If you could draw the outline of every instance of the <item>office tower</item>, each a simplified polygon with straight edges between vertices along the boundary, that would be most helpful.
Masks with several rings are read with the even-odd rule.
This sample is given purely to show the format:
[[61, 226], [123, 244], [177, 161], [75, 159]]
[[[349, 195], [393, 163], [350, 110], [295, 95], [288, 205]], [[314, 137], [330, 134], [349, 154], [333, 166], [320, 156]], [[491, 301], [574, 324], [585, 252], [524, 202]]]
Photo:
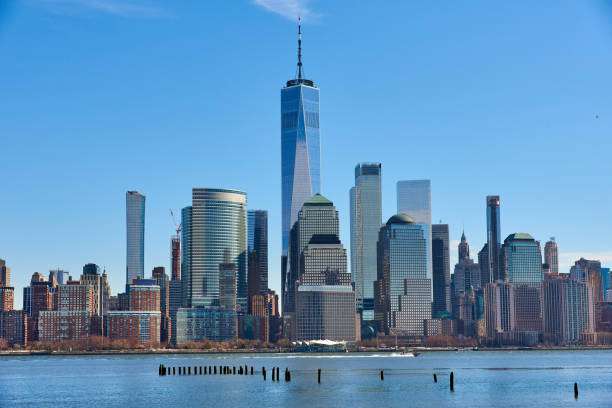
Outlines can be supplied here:
[[356, 312], [356, 304], [355, 293], [351, 284], [351, 277], [347, 270], [347, 258], [346, 251], [340, 241], [338, 235], [332, 234], [314, 234], [302, 252], [301, 257], [302, 271], [296, 291], [296, 302], [295, 335], [291, 337], [300, 340], [309, 340], [326, 339], [336, 341], [354, 341], [359, 340], [358, 330], [361, 326], [357, 323], [359, 318]]
[[458, 246], [458, 260], [460, 261], [470, 259], [470, 252], [469, 245], [468, 243], [464, 232], [462, 232], [462, 234], [460, 242]]
[[277, 342], [282, 335], [282, 331], [281, 318], [279, 306], [279, 297], [274, 290], [268, 289], [265, 302], [267, 310], [267, 314], [269, 321], [269, 342]]
[[499, 196], [486, 196], [486, 203], [487, 225], [487, 241], [489, 268], [492, 279], [492, 281], [505, 280], [500, 263], [501, 234], [500, 223], [500, 200]]
[[160, 308], [162, 314], [167, 316], [169, 312], [169, 282], [168, 276], [165, 272], [165, 268], [160, 266], [153, 268], [152, 274], [152, 278], [155, 279], [156, 284], [159, 286]]
[[485, 316], [487, 336], [491, 338], [495, 337], [496, 333], [501, 333], [514, 331], [516, 323], [514, 300], [515, 301], [514, 287], [511, 283], [500, 281], [496, 281], [488, 284], [485, 288]]
[[4, 286], [8, 287], [10, 286], [11, 268], [6, 266], [6, 262], [4, 259], [0, 259], [0, 286]]
[[169, 311], [171, 332], [171, 343], [176, 344], [176, 331], [177, 313], [178, 309], [182, 306], [183, 298], [183, 287], [182, 283], [180, 279], [174, 279], [169, 282]]
[[249, 300], [252, 296], [261, 295], [265, 295], [268, 288], [268, 212], [264, 210], [248, 210], [248, 294]]
[[[286, 86], [281, 89], [281, 161], [282, 253], [281, 272], [283, 289], [285, 285], [290, 230], [297, 219], [298, 213], [304, 203], [314, 194], [321, 193], [319, 114], [319, 89], [315, 87], [313, 81], [303, 77], [301, 54], [301, 25], [298, 31], [298, 69], [297, 78], [287, 81]], [[285, 302], [283, 296], [283, 308]]]
[[236, 269], [236, 264], [232, 263], [223, 263], [219, 265], [219, 306], [222, 310], [236, 312], [237, 308], [237, 299], [236, 294], [237, 290]]
[[448, 224], [432, 224], [432, 254], [433, 276], [433, 293], [432, 316], [437, 317], [444, 312], [450, 313], [452, 309], [451, 306], [450, 280], [450, 265], [449, 242], [449, 229]]
[[595, 328], [594, 312], [592, 294], [592, 289], [588, 283], [575, 280], [571, 278], [567, 279], [557, 276], [553, 276], [544, 280], [542, 284], [544, 319], [544, 330], [549, 339], [558, 344], [574, 344], [580, 342], [580, 337], [583, 332], [592, 332]]
[[611, 288], [611, 279], [610, 268], [602, 268], [604, 267], [600, 268], [600, 272], [602, 277], [603, 301], [608, 302], [612, 301], [611, 296], [609, 296], [609, 292]]
[[428, 276], [427, 237], [424, 223], [418, 224], [409, 216], [405, 214], [398, 214], [391, 217], [379, 233], [377, 256], [378, 262], [378, 278], [375, 284], [375, 319], [383, 331], [389, 334], [393, 334], [413, 336], [422, 336], [424, 332], [424, 319], [431, 319], [431, 280]]
[[194, 307], [190, 308], [180, 308], [177, 312], [176, 344], [179, 345], [189, 341], [200, 342], [207, 340], [218, 342], [235, 340], [237, 336], [236, 312], [222, 310], [218, 307]]
[[592, 271], [599, 271], [601, 268], [601, 262], [596, 260], [588, 260], [584, 258], [580, 258], [570, 269], [569, 277], [577, 280], [581, 282], [584, 282], [588, 280], [589, 272]]
[[515, 233], [508, 236], [504, 241], [501, 252], [502, 258], [502, 270], [501, 274], [510, 282], [516, 286], [523, 284], [539, 289], [541, 288], [542, 274], [541, 270], [542, 260], [540, 246], [539, 242], [526, 233]]
[[482, 289], [482, 283], [480, 266], [478, 263], [474, 263], [470, 256], [468, 243], [464, 233], [462, 233], [461, 241], [458, 246], [458, 255], [459, 253], [458, 263], [455, 265], [453, 277], [454, 281], [454, 292], [451, 296], [456, 296], [463, 292], [467, 293], [473, 290]]
[[83, 267], [83, 273], [80, 278], [81, 283], [85, 285], [91, 285], [94, 291], [95, 301], [95, 307], [92, 313], [96, 316], [102, 316], [104, 311], [103, 309], [104, 303], [104, 288], [102, 284], [102, 277], [100, 273], [100, 268], [97, 264], [89, 263]]
[[0, 286], [0, 312], [10, 311], [14, 309], [14, 288], [6, 286]]
[[405, 214], [412, 218], [416, 224], [423, 226], [426, 241], [427, 261], [427, 278], [432, 280], [432, 263], [431, 248], [432, 250], [431, 239], [432, 235], [431, 230], [431, 184], [430, 180], [408, 180], [397, 182], [397, 210], [398, 214]]
[[183, 307], [219, 305], [219, 265], [223, 263], [232, 263], [236, 264], [237, 294], [238, 302], [246, 307], [247, 291], [247, 196], [245, 192], [227, 189], [192, 188], [192, 206], [182, 209], [182, 240], [183, 250], [182, 257]]
[[295, 312], [295, 295], [296, 281], [300, 279], [301, 273], [301, 263], [300, 258], [302, 252], [313, 236], [318, 234], [339, 236], [339, 228], [338, 213], [332, 202], [320, 194], [316, 194], [303, 204], [298, 214], [297, 220], [292, 227], [291, 232], [291, 239], [289, 245], [289, 251], [286, 274], [288, 275], [284, 281], [282, 301], [283, 315]]
[[481, 278], [481, 287], [484, 289], [489, 282], [490, 284], [493, 280], [492, 274], [490, 268], [489, 259], [488, 244], [484, 244], [483, 248], [481, 250], [478, 254], [478, 262], [480, 270]]
[[550, 269], [550, 273], [557, 275], [559, 274], [558, 255], [558, 249], [557, 244], [554, 237], [550, 237], [550, 241], [546, 242], [544, 252], [544, 263], [548, 264]]
[[50, 270], [49, 273], [49, 278], [50, 282], [52, 280], [51, 276], [54, 276], [56, 281], [58, 285], [62, 285], [67, 283], [69, 279], [69, 272], [58, 268], [59, 269]]
[[350, 205], [351, 251], [351, 273], [354, 281], [359, 311], [362, 315], [362, 320], [369, 321], [374, 320], [373, 301], [374, 296], [373, 286], [377, 276], [377, 259], [376, 248], [379, 231], [382, 225], [381, 171], [381, 163], [360, 163], [355, 168], [355, 186], [351, 188], [349, 193]]
[[171, 276], [172, 280], [180, 280], [181, 276], [181, 241], [179, 236], [172, 236], [171, 243]]
[[126, 229], [127, 233], [126, 240], [126, 284], [130, 284], [134, 278], [144, 278], [144, 240], [145, 218], [145, 196], [140, 194], [136, 191], [128, 191], [126, 194]]

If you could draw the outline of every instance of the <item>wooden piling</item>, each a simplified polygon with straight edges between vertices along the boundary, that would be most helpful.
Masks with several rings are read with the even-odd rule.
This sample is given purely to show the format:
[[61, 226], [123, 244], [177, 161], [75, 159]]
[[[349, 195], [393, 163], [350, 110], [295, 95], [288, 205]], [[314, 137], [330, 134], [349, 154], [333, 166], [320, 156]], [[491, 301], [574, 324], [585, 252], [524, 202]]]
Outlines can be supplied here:
[[318, 384], [322, 383], [321, 382], [321, 370], [319, 367], [318, 372]]
[[176, 375], [176, 367], [172, 367], [172, 375]]
[[272, 373], [272, 381], [275, 381], [275, 378], [276, 370], [273, 366]]
[[384, 379], [384, 370], [381, 370], [380, 373], [380, 377], [382, 382]]
[[202, 375], [202, 366], [200, 366], [199, 369], [199, 375]]
[[433, 375], [434, 383], [437, 383], [437, 375], [434, 373]]
[[252, 365], [251, 368], [251, 373], [249, 374], [253, 375], [254, 374], [254, 370]]
[[454, 374], [452, 371], [450, 374], [450, 390], [451, 392], [454, 391]]
[[265, 367], [262, 367], [262, 373], [264, 381], [266, 381], [266, 371]]
[[278, 383], [280, 380], [280, 367], [277, 367], [276, 370], [276, 379]]
[[191, 375], [191, 367], [188, 367], [188, 375]]
[[237, 367], [233, 366], [233, 369], [232, 372], [234, 376], [236, 373], [236, 368]]
[[574, 396], [576, 400], [578, 397], [578, 385], [575, 381], [574, 386]]

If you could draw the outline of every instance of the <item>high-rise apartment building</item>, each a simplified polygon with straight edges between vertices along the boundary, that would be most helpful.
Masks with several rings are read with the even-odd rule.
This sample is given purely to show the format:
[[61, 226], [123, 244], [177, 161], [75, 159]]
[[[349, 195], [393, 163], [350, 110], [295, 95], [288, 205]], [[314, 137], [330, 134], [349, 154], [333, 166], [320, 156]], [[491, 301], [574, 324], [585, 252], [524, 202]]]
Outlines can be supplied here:
[[515, 331], [516, 323], [515, 308], [514, 304], [515, 298], [514, 287], [511, 283], [500, 281], [496, 281], [488, 284], [485, 288], [485, 317], [487, 336], [491, 338], [495, 337], [496, 333], [503, 333]]
[[171, 280], [180, 280], [181, 276], [181, 241], [179, 235], [171, 237]]
[[296, 79], [288, 80], [285, 87], [281, 89], [281, 181], [282, 233], [282, 252], [281, 275], [283, 279], [283, 288], [287, 272], [287, 261], [290, 231], [296, 221], [303, 204], [314, 195], [321, 192], [319, 116], [319, 90], [311, 80], [304, 78], [301, 56], [301, 25], [298, 32], [298, 70]]
[[287, 276], [282, 282], [283, 295], [282, 299], [283, 315], [295, 312], [295, 295], [296, 283], [300, 278], [302, 273], [300, 256], [314, 235], [330, 235], [339, 236], [339, 222], [338, 213], [332, 202], [320, 194], [316, 194], [303, 204], [303, 205], [291, 230], [291, 239], [289, 245], [288, 267], [286, 268]]
[[448, 224], [432, 224], [432, 247], [433, 283], [433, 294], [432, 315], [435, 317], [445, 312], [450, 313], [452, 310], [451, 304], [450, 281], [450, 261], [449, 238], [449, 228]]
[[248, 252], [249, 256], [248, 275], [248, 291], [249, 298], [258, 295], [265, 295], [268, 288], [268, 212], [264, 210], [248, 210]]
[[4, 259], [0, 259], [0, 286], [3, 286], [10, 287], [11, 273], [11, 268], [7, 266], [6, 267], [6, 262]]
[[144, 278], [144, 241], [145, 219], [145, 196], [135, 191], [128, 191], [126, 195], [126, 284], [130, 284], [133, 279]]
[[374, 319], [374, 297], [373, 286], [377, 276], [377, 246], [378, 234], [382, 224], [381, 163], [360, 163], [355, 168], [355, 186], [351, 188], [349, 193], [350, 207], [351, 251], [351, 274], [354, 281], [359, 311], [364, 321], [370, 321]]
[[14, 288], [7, 286], [0, 286], [0, 312], [10, 311], [14, 309]]
[[432, 248], [431, 215], [431, 184], [430, 180], [407, 180], [397, 182], [397, 210], [398, 214], [406, 214], [413, 219], [416, 224], [423, 226], [426, 241], [427, 261], [427, 278], [432, 280], [432, 257], [431, 252]]
[[491, 281], [505, 280], [501, 266], [500, 258], [501, 242], [500, 208], [500, 196], [486, 196], [486, 203], [487, 227], [487, 241], [489, 269], [491, 276]]
[[377, 257], [378, 261], [378, 278], [375, 284], [375, 319], [378, 323], [381, 330], [389, 334], [416, 336], [422, 336], [424, 332], [424, 320], [431, 319], [431, 308], [432, 298], [431, 280], [428, 275], [427, 237], [425, 225], [416, 223], [411, 217], [405, 214], [398, 214], [391, 217], [379, 233]]
[[549, 241], [545, 243], [544, 254], [544, 263], [549, 264], [550, 273], [557, 275], [559, 274], [558, 255], [558, 249], [557, 244], [554, 237], [551, 237]]
[[97, 264], [89, 263], [83, 267], [83, 273], [80, 278], [81, 284], [92, 286], [94, 292], [95, 306], [94, 310], [92, 312], [93, 315], [98, 316], [102, 316], [104, 313], [103, 307], [104, 305], [104, 288], [102, 282], [102, 277], [100, 273], [100, 268]]
[[169, 310], [169, 282], [168, 276], [165, 272], [165, 268], [161, 266], [153, 268], [152, 274], [152, 278], [155, 279], [156, 283], [159, 287], [160, 299], [160, 310], [162, 314], [168, 316]]
[[247, 272], [248, 266], [247, 249], [247, 196], [245, 192], [227, 189], [192, 188], [192, 205], [182, 209], [182, 239], [183, 249], [182, 258], [183, 306], [187, 307], [219, 305], [219, 265], [225, 263], [234, 263], [236, 267], [237, 291], [238, 302], [247, 306]]
[[544, 330], [552, 341], [561, 344], [572, 344], [579, 343], [582, 332], [592, 332], [595, 328], [592, 287], [587, 282], [580, 282], [571, 278], [567, 279], [557, 276], [553, 276], [544, 280], [542, 284], [544, 320]]
[[176, 329], [177, 315], [178, 309], [182, 307], [183, 297], [183, 285], [180, 279], [174, 279], [169, 282], [169, 313], [171, 330], [170, 331], [170, 339], [171, 343], [176, 344]]

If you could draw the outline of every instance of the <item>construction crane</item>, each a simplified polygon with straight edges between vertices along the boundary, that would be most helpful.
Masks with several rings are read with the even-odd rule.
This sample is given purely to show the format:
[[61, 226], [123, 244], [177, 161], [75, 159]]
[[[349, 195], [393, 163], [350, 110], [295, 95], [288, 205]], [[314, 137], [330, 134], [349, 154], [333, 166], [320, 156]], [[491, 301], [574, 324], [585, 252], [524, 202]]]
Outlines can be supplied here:
[[177, 237], [180, 237], [180, 233], [182, 229], [182, 224], [177, 224], [177, 223], [175, 219], [173, 211], [170, 208], [170, 214], [176, 231]]

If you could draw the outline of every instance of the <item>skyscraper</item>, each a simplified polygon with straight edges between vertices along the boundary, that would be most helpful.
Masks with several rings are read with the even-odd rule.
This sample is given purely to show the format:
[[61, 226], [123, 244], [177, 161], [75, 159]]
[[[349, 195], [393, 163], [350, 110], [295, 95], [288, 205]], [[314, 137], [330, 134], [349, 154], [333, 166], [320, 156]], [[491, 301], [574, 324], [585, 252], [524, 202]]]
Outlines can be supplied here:
[[0, 286], [4, 286], [9, 287], [10, 285], [11, 270], [9, 266], [8, 268], [4, 259], [0, 259]]
[[462, 232], [462, 234], [460, 242], [458, 246], [458, 260], [460, 261], [470, 259], [470, 249], [464, 232]]
[[491, 272], [490, 267], [489, 260], [488, 243], [485, 243], [482, 249], [478, 253], [478, 262], [480, 270], [481, 280], [481, 288], [485, 288], [487, 284], [493, 281]]
[[389, 334], [416, 336], [422, 336], [424, 331], [424, 319], [431, 319], [431, 308], [432, 298], [431, 280], [427, 275], [427, 241], [423, 224], [417, 224], [412, 218], [405, 214], [398, 214], [391, 217], [379, 233], [377, 257], [378, 261], [377, 278], [375, 285], [375, 319], [378, 323], [381, 330]]
[[449, 228], [448, 224], [432, 224], [432, 247], [433, 283], [433, 294], [432, 315], [435, 317], [444, 312], [451, 313], [450, 272], [449, 235]]
[[[264, 296], [267, 292], [268, 286], [268, 212], [264, 210], [248, 210], [248, 238], [249, 266], [249, 288], [249, 292], [249, 296], [256, 295], [260, 295]], [[251, 278], [257, 281], [255, 285], [251, 285]]]
[[492, 281], [505, 280], [501, 269], [500, 260], [501, 237], [500, 222], [500, 200], [499, 196], [486, 196], [486, 203], [487, 225], [487, 241], [489, 269], [492, 279]]
[[358, 309], [361, 313], [364, 321], [374, 320], [374, 299], [373, 285], [376, 280], [377, 272], [377, 243], [379, 231], [382, 225], [381, 171], [381, 163], [360, 163], [355, 168], [355, 186], [351, 188], [349, 193], [350, 205], [351, 251], [351, 271], [354, 282], [358, 305]]
[[291, 239], [289, 247], [289, 255], [286, 279], [283, 282], [283, 298], [282, 302], [283, 314], [287, 313], [291, 313], [295, 311], [295, 282], [300, 278], [302, 273], [300, 257], [304, 249], [314, 235], [318, 234], [339, 236], [339, 223], [338, 212], [331, 201], [319, 194], [316, 194], [303, 204], [303, 205], [291, 230]]
[[549, 264], [550, 272], [555, 275], [559, 275], [558, 254], [558, 249], [557, 244], [554, 237], [550, 237], [550, 241], [546, 242], [544, 252], [544, 263]]
[[427, 241], [426, 245], [427, 257], [427, 278], [432, 280], [432, 275], [431, 236], [431, 184], [430, 180], [408, 180], [397, 182], [397, 210], [398, 214], [406, 214], [412, 218], [416, 224], [422, 225], [424, 230], [424, 236]]
[[181, 252], [181, 242], [180, 237], [178, 235], [171, 237], [171, 280], [180, 280], [181, 276], [181, 266], [180, 262]]
[[183, 250], [182, 257], [183, 307], [219, 305], [219, 264], [232, 263], [236, 264], [237, 293], [238, 301], [246, 306], [247, 288], [247, 197], [245, 192], [227, 189], [192, 188], [192, 206], [182, 208], [182, 238]]
[[127, 232], [126, 243], [126, 284], [130, 284], [134, 278], [144, 278], [144, 239], [145, 217], [145, 196], [140, 194], [136, 191], [128, 191], [126, 194], [126, 228]]
[[303, 204], [314, 194], [321, 193], [320, 158], [319, 111], [319, 89], [315, 87], [313, 81], [303, 77], [303, 73], [301, 57], [301, 24], [298, 31], [298, 53], [297, 78], [287, 81], [286, 86], [281, 89], [281, 158], [282, 220], [282, 276], [285, 276], [290, 231]]

